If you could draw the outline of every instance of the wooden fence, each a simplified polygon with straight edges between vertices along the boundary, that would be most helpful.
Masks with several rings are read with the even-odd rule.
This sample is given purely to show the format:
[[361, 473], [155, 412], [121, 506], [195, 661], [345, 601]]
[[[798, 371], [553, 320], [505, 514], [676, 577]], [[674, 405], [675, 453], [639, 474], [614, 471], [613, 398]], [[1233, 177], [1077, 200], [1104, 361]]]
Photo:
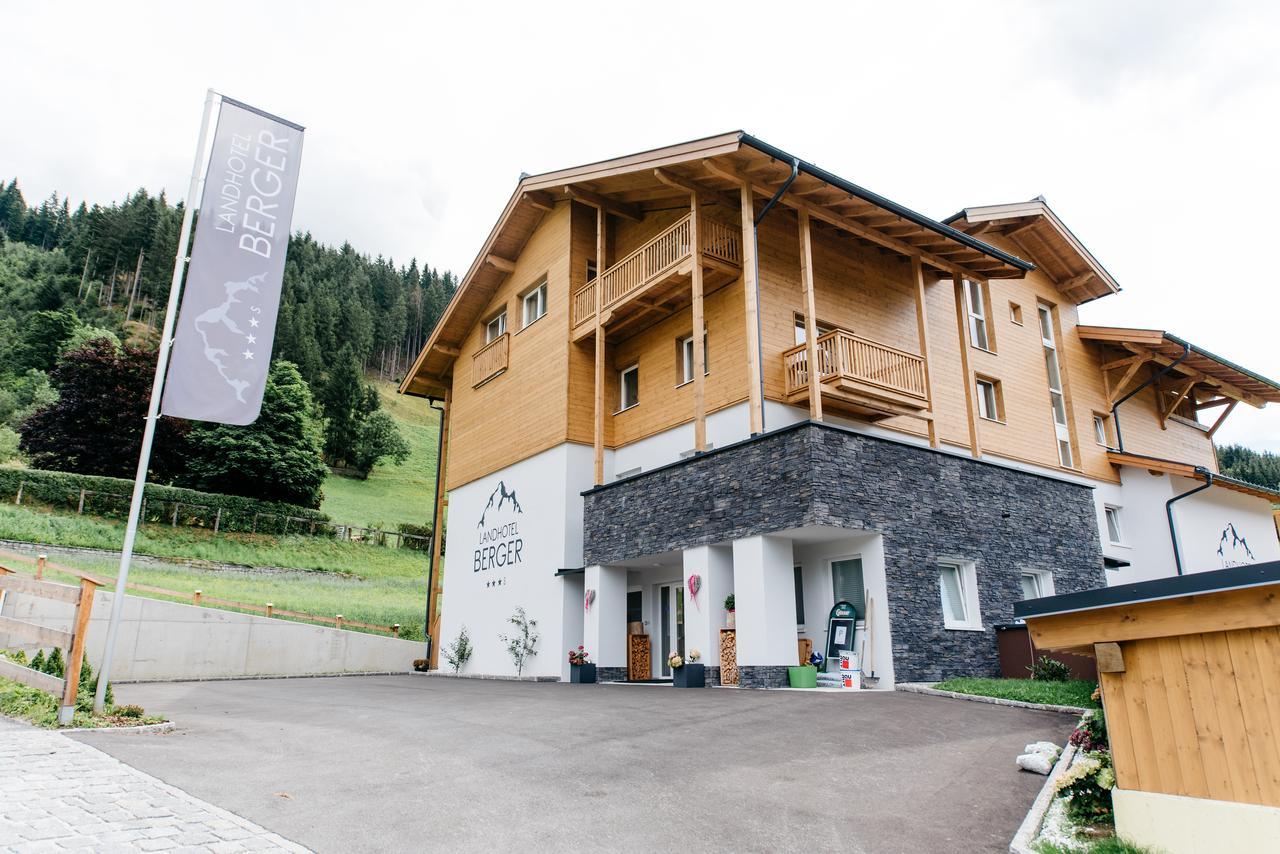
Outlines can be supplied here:
[[[334, 626], [339, 629], [363, 629], [398, 636], [401, 628], [400, 624], [389, 625], [373, 624], [345, 618], [342, 614], [329, 616], [278, 608], [272, 603], [250, 603], [207, 596], [199, 589], [190, 592], [130, 582], [126, 589], [170, 597], [178, 600], [187, 601], [196, 606], [214, 606], [261, 614], [267, 617], [281, 617]], [[8, 560], [35, 564], [35, 581], [41, 583], [45, 570], [52, 570], [68, 574], [98, 586], [103, 586], [105, 582], [79, 570], [49, 562], [44, 554], [35, 558], [0, 550], [0, 556]], [[14, 570], [0, 566], [0, 573], [14, 573]], [[0, 628], [5, 627], [4, 623], [0, 622]]]
[[87, 576], [80, 576], [80, 587], [21, 577], [10, 569], [0, 566], [0, 593], [18, 593], [74, 604], [73, 631], [67, 632], [11, 618], [0, 616], [0, 631], [19, 636], [40, 644], [69, 650], [65, 660], [64, 678], [58, 678], [0, 657], [0, 675], [63, 698], [58, 713], [58, 724], [65, 726], [73, 722], [88, 625], [91, 616], [95, 591], [102, 583]]

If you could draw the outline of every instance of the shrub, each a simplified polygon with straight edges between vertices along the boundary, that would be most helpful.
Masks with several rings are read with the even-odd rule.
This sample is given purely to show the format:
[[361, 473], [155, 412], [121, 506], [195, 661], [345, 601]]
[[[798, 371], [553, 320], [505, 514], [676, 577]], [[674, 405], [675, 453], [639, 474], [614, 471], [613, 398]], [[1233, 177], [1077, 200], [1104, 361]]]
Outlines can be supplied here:
[[1098, 708], [1090, 715], [1083, 717], [1070, 737], [1070, 743], [1076, 745], [1083, 751], [1090, 752], [1110, 749], [1104, 711]]
[[1068, 665], [1062, 662], [1052, 659], [1047, 656], [1042, 656], [1026, 669], [1030, 670], [1032, 680], [1055, 682], [1063, 682], [1070, 681], [1072, 677]]
[[60, 648], [55, 647], [50, 654], [45, 659], [41, 669], [44, 673], [61, 678], [65, 675], [65, 664], [62, 652]]
[[45, 662], [45, 655], [43, 649], [37, 651], [31, 660], [29, 665], [31, 669], [44, 672]]
[[730, 612], [734, 612], [736, 602], [734, 594], [729, 594], [724, 601], [724, 609]]
[[120, 717], [127, 718], [136, 719], [144, 717], [145, 711], [141, 706], [130, 704], [115, 708], [115, 714]]
[[539, 637], [536, 631], [537, 621], [529, 619], [523, 607], [517, 607], [509, 621], [517, 630], [514, 635], [500, 635], [500, 640], [505, 644], [517, 670], [517, 676], [522, 675], [523, 667], [528, 658], [536, 656], [536, 647]]
[[26, 654], [23, 650], [14, 650], [10, 651], [0, 651], [0, 655], [6, 658], [12, 662], [19, 665], [28, 666], [28, 660]]
[[1114, 821], [1111, 792], [1115, 785], [1115, 776], [1109, 751], [1088, 752], [1075, 761], [1059, 780], [1056, 787], [1057, 793], [1068, 797], [1067, 814], [1073, 821], [1083, 824], [1110, 823]]
[[431, 546], [430, 538], [432, 533], [432, 527], [429, 523], [424, 525], [409, 523], [400, 523], [396, 529], [402, 534], [411, 535], [412, 538], [401, 538], [401, 545], [406, 548], [421, 551], [429, 551]]
[[456, 675], [468, 661], [472, 654], [473, 650], [466, 628], [462, 625], [457, 637], [444, 651], [444, 656]]

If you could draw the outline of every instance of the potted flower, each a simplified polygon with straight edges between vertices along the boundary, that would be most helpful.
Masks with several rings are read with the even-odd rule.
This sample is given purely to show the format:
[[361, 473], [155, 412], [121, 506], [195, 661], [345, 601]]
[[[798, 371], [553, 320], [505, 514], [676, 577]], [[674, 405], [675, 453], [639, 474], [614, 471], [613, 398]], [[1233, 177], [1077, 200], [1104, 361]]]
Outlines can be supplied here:
[[735, 629], [735, 596], [731, 592], [724, 601], [724, 608], [727, 612], [727, 628], [731, 629]]
[[569, 650], [568, 655], [570, 666], [570, 683], [591, 684], [596, 682], [596, 664], [589, 661], [589, 655], [581, 644], [575, 649]]
[[672, 652], [668, 658], [668, 664], [672, 669], [674, 686], [682, 688], [700, 688], [705, 687], [705, 665], [700, 662], [701, 655], [697, 649], [690, 649], [684, 658], [677, 652]]
[[788, 667], [788, 680], [790, 688], [817, 688], [817, 674], [818, 666], [823, 662], [823, 656], [816, 651], [811, 655], [808, 664]]

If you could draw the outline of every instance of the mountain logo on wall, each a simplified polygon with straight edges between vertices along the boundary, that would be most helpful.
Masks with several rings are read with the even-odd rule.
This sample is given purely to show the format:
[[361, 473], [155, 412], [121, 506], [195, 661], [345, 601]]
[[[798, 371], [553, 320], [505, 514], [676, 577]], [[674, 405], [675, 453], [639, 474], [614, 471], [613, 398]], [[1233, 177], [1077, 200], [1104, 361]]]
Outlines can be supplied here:
[[478, 523], [477, 528], [485, 528], [486, 518], [490, 511], [500, 512], [507, 503], [511, 504], [513, 511], [522, 515], [523, 511], [514, 490], [508, 490], [504, 481], [500, 481], [497, 487], [490, 496]]
[[[1226, 526], [1221, 533], [1217, 553], [1221, 560], [1223, 567], [1238, 566], [1257, 561], [1249, 546], [1245, 537], [1239, 533], [1232, 522], [1228, 522]], [[1249, 560], [1243, 560], [1245, 556]]]

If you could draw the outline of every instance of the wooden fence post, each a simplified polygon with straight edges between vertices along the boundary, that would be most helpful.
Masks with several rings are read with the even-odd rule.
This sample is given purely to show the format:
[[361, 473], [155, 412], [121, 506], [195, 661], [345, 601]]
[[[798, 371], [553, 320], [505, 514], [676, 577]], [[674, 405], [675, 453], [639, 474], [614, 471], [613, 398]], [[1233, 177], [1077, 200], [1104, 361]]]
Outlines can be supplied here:
[[203, 595], [201, 590], [195, 590], [193, 593], [193, 605], [200, 606], [202, 601], [202, 595]]
[[335, 624], [337, 629], [343, 629], [344, 618], [342, 614], [337, 614], [335, 620]]
[[215, 534], [219, 532], [221, 515], [222, 515], [222, 508], [220, 505], [217, 509], [213, 531]]
[[[65, 664], [64, 679], [65, 683], [63, 701], [58, 713], [58, 724], [64, 726], [72, 723], [76, 706], [76, 700], [89, 620], [91, 615], [95, 591], [99, 583], [87, 578], [81, 578], [80, 594], [75, 613], [73, 634], [70, 652]], [[99, 673], [98, 679], [108, 679], [108, 673]]]
[[21, 505], [22, 501], [23, 492], [25, 485], [25, 480], [20, 481], [20, 485], [15, 498], [15, 504]]
[[179, 511], [181, 504], [175, 501], [172, 519], [172, 527], [176, 528]]
[[253, 519], [252, 526], [252, 533], [256, 534], [257, 525], [258, 523], [259, 513], [255, 512]]
[[78, 509], [77, 514], [82, 516], [84, 509], [86, 491], [82, 488], [80, 491]]
[[37, 564], [35, 576], [36, 580], [42, 580], [47, 563], [47, 554], [37, 554]]
[[394, 635], [398, 636], [400, 632], [401, 626], [400, 624], [394, 624], [392, 627], [392, 631]]
[[269, 601], [266, 605], [266, 616], [270, 618], [274, 616], [274, 604]]

